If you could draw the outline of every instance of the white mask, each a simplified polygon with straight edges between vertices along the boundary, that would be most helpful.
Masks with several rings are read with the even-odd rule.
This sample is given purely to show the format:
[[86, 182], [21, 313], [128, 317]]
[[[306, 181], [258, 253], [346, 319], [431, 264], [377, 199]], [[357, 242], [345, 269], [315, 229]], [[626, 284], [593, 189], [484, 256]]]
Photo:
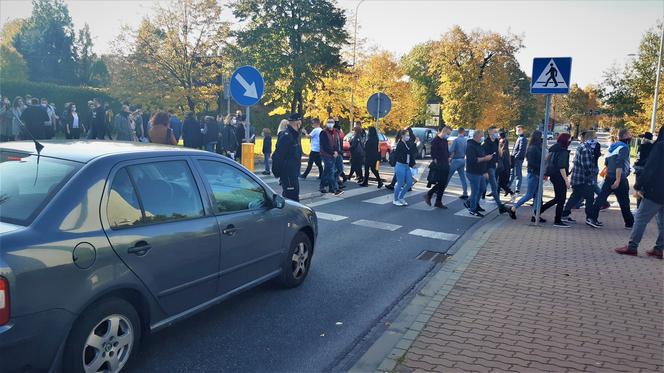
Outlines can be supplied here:
[[326, 125], [329, 130], [330, 128], [330, 130], [334, 128], [334, 124], [332, 123], [327, 123]]
[[410, 142], [410, 136], [406, 135], [405, 137], [404, 135], [404, 141], [408, 142], [409, 140]]

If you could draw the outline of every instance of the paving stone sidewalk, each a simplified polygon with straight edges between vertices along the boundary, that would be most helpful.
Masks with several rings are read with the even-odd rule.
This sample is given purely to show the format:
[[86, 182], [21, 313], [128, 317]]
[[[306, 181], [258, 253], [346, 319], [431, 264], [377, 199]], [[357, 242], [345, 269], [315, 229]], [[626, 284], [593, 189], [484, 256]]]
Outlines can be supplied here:
[[[404, 356], [392, 356], [397, 364], [393, 371], [401, 372], [422, 371], [592, 371], [664, 371], [664, 261], [645, 256], [645, 251], [653, 246], [658, 231], [653, 219], [642, 241], [638, 258], [616, 255], [611, 249], [626, 243], [629, 231], [625, 230], [619, 210], [603, 211], [599, 217], [606, 223], [604, 229], [593, 229], [580, 223], [569, 229], [553, 228], [550, 224], [538, 228], [527, 225], [527, 211], [523, 209], [519, 220], [502, 219], [490, 234], [468, 266], [431, 315], [414, 340], [407, 342], [410, 346]], [[583, 213], [575, 212], [576, 217], [581, 220]]]

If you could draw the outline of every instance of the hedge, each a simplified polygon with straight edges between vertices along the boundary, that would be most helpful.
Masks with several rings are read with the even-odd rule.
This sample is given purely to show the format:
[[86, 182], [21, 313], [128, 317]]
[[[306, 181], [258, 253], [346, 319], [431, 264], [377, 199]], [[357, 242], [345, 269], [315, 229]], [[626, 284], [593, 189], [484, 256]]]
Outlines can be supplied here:
[[106, 89], [93, 88], [89, 87], [67, 86], [58, 85], [50, 83], [41, 83], [26, 81], [2, 81], [0, 84], [0, 94], [9, 98], [12, 103], [16, 96], [20, 96], [24, 97], [27, 95], [38, 98], [45, 98], [49, 100], [49, 103], [55, 103], [58, 115], [64, 110], [65, 103], [72, 102], [76, 104], [79, 112], [87, 112], [87, 102], [94, 98], [98, 98], [104, 102], [109, 103], [114, 111], [118, 111], [120, 107], [119, 101], [112, 97]]

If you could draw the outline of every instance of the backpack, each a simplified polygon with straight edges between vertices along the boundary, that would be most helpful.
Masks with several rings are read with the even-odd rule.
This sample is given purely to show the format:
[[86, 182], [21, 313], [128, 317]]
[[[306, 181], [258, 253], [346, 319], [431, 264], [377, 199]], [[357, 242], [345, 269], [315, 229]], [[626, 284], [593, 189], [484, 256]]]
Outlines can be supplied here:
[[554, 152], [551, 152], [547, 155], [546, 159], [545, 172], [545, 176], [549, 176], [549, 177], [557, 173], [558, 171], [558, 167], [556, 166], [558, 158], [558, 151]]
[[277, 145], [275, 151], [272, 155], [272, 163], [271, 167], [272, 173], [275, 177], [279, 178], [283, 170], [284, 164], [284, 152], [283, 147], [278, 146], [281, 139], [281, 135], [277, 141]]

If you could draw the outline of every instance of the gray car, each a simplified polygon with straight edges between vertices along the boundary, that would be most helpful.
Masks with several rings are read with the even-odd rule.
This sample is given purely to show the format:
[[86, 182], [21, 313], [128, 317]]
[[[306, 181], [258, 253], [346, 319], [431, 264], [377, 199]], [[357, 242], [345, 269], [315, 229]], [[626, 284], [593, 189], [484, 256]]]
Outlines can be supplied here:
[[38, 156], [33, 142], [0, 143], [0, 372], [60, 370], [75, 372], [119, 371], [125, 366], [145, 333], [153, 332], [220, 302], [233, 295], [273, 279], [288, 287], [300, 286], [308, 274], [317, 234], [317, 217], [310, 208], [284, 199], [249, 171], [231, 160], [213, 153], [160, 145], [102, 142], [43, 142], [44, 147]]

